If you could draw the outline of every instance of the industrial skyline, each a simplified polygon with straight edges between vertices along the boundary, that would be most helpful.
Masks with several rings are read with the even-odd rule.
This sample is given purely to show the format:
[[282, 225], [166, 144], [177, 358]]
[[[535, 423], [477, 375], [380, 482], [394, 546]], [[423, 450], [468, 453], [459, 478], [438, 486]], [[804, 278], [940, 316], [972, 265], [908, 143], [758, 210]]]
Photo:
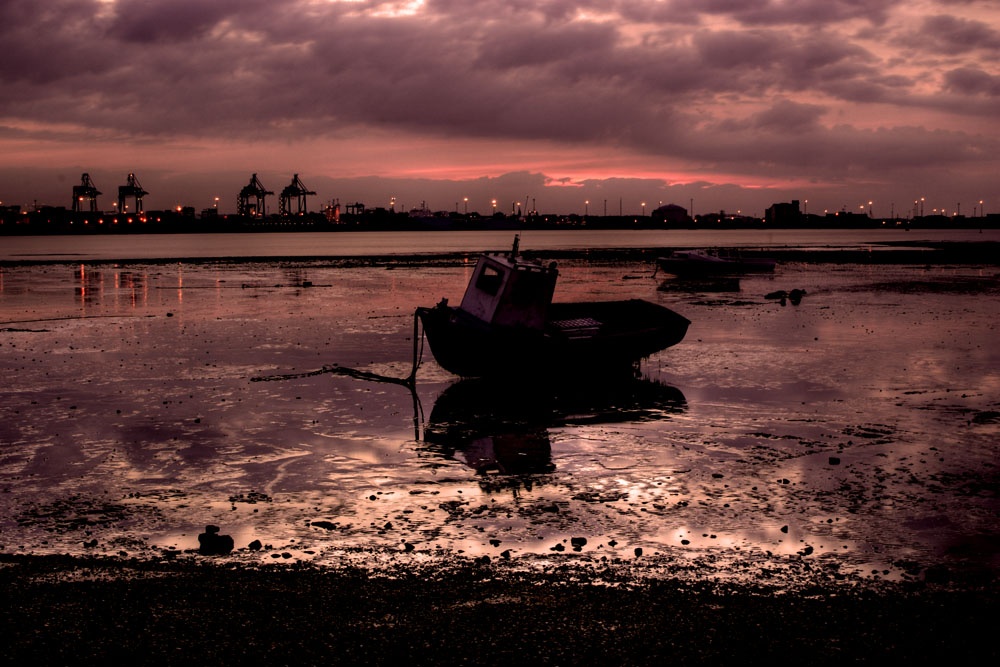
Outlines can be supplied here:
[[271, 188], [301, 173], [320, 202], [336, 197], [377, 206], [465, 208], [485, 213], [531, 196], [539, 209], [570, 213], [601, 212], [605, 201], [631, 215], [666, 201], [704, 211], [762, 211], [776, 201], [807, 200], [810, 211], [874, 209], [881, 217], [918, 207], [972, 215], [975, 207], [998, 210], [1000, 186], [1000, 5], [990, 0], [801, 0], [797, 1], [569, 0], [420, 0], [392, 2], [373, 0], [57, 0], [12, 0], [0, 6], [0, 34], [6, 53], [0, 68], [0, 200], [6, 205], [70, 206], [67, 193], [88, 172], [100, 187], [118, 187], [127, 173], [139, 174], [150, 189], [144, 205], [150, 209], [237, 207], [234, 192], [255, 172]]
[[[583, 200], [583, 211], [539, 210], [536, 197], [528, 195], [508, 201], [495, 198], [476, 202], [468, 197], [456, 198], [452, 208], [429, 209], [425, 200], [418, 206], [409, 207], [394, 196], [380, 198], [368, 203], [348, 198], [332, 197], [316, 200], [317, 192], [308, 188], [297, 172], [276, 198], [274, 191], [267, 188], [256, 172], [235, 196], [213, 197], [210, 206], [199, 208], [203, 215], [234, 215], [252, 218], [261, 218], [274, 215], [286, 218], [333, 210], [360, 213], [380, 210], [418, 216], [446, 216], [451, 214], [480, 216], [507, 215], [521, 216], [541, 213], [549, 215], [618, 216], [643, 216], [665, 207], [682, 209], [690, 216], [713, 214], [758, 218], [763, 217], [758, 211], [748, 209], [696, 211], [694, 200], [690, 199], [686, 207], [671, 201], [629, 201], [627, 208], [623, 197], [610, 201], [606, 198], [600, 201]], [[10, 212], [19, 208], [22, 213], [48, 208], [69, 210], [74, 212], [115, 214], [127, 212], [142, 213], [144, 197], [150, 195], [140, 184], [135, 173], [129, 172], [125, 184], [117, 187], [117, 199], [111, 198], [111, 208], [100, 206], [102, 192], [89, 172], [80, 175], [80, 183], [72, 186], [69, 206], [45, 204], [36, 201], [30, 206], [0, 203], [0, 207]], [[930, 205], [923, 197], [912, 202], [890, 203], [888, 212], [881, 212], [876, 216], [875, 201], [862, 202], [856, 207], [844, 205], [837, 209], [812, 209], [812, 216], [846, 213], [858, 214], [885, 219], [912, 219], [930, 216], [961, 217], [981, 217], [986, 215], [985, 200], [973, 201], [963, 212], [961, 201], [951, 207]], [[810, 216], [809, 200], [792, 199], [796, 215]], [[189, 202], [162, 209], [178, 212], [199, 210]], [[786, 206], [784, 202], [772, 202], [767, 208]], [[310, 208], [307, 200], [312, 195], [315, 206]], [[225, 205], [230, 200], [235, 201], [235, 206]]]

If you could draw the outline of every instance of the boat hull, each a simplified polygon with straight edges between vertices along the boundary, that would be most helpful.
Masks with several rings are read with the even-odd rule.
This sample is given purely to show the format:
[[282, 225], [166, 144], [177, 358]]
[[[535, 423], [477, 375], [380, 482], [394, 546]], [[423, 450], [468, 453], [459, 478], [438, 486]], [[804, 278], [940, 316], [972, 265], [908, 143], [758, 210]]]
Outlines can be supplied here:
[[460, 309], [444, 305], [417, 310], [434, 357], [444, 369], [462, 377], [519, 376], [550, 372], [581, 374], [607, 373], [631, 369], [635, 363], [658, 351], [678, 343], [685, 337], [690, 321], [672, 310], [644, 300], [550, 304], [546, 326], [541, 328], [492, 326]]

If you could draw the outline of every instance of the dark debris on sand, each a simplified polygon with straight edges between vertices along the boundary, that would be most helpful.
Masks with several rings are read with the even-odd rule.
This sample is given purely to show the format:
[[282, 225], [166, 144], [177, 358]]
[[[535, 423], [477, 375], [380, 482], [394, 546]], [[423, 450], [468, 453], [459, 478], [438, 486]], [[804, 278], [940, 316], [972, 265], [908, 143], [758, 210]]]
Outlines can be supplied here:
[[265, 568], [203, 563], [159, 563], [98, 559], [2, 556], [0, 560], [0, 638], [5, 664], [396, 664], [403, 660], [412, 665], [607, 664], [680, 664], [776, 662], [806, 664], [896, 661], [996, 662], [997, 652], [992, 633], [998, 605], [992, 588], [955, 592], [915, 583], [902, 586], [819, 588], [791, 593], [751, 586], [672, 580], [599, 584], [578, 572], [557, 571], [544, 574], [504, 573], [483, 562], [371, 576], [367, 570], [297, 566]]

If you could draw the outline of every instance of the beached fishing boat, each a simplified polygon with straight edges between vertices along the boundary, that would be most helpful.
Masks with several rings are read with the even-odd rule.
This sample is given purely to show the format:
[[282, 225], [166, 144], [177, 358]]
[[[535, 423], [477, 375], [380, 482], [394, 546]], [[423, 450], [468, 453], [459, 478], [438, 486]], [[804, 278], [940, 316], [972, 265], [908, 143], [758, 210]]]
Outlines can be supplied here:
[[767, 258], [745, 257], [737, 255], [726, 256], [700, 249], [678, 250], [657, 259], [658, 268], [668, 273], [681, 277], [696, 276], [735, 275], [749, 273], [765, 273], [774, 271], [776, 264], [775, 260]]
[[546, 265], [519, 256], [516, 236], [513, 247], [508, 255], [482, 255], [474, 270], [460, 306], [452, 307], [445, 298], [433, 308], [421, 307], [416, 310], [435, 359], [446, 370], [464, 377], [504, 376], [522, 377], [553, 372], [584, 374], [631, 368], [638, 361], [683, 340], [690, 322], [685, 317], [665, 307], [641, 299], [595, 302], [553, 303], [558, 271], [554, 263]]

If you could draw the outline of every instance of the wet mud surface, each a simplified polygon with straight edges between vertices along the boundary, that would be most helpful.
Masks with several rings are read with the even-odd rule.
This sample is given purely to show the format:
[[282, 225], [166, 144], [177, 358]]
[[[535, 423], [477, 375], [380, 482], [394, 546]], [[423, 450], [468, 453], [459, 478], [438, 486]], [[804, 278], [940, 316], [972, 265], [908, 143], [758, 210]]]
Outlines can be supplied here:
[[[55, 555], [177, 563], [200, 562], [198, 537], [210, 523], [233, 537], [236, 549], [212, 560], [252, 568], [272, 564], [393, 571], [452, 565], [500, 568], [509, 573], [546, 573], [562, 567], [585, 568], [601, 577], [763, 585], [775, 590], [922, 582], [962, 590], [995, 582], [1000, 548], [997, 499], [1000, 428], [999, 268], [992, 265], [864, 265], [784, 262], [774, 275], [693, 284], [657, 274], [646, 261], [561, 259], [558, 300], [644, 298], [669, 306], [693, 321], [685, 341], [644, 361], [639, 377], [594, 382], [515, 378], [507, 385], [459, 379], [438, 368], [425, 344], [415, 390], [333, 372], [338, 366], [401, 379], [410, 373], [414, 348], [413, 309], [446, 298], [458, 302], [473, 266], [465, 260], [341, 266], [320, 261], [47, 265], [0, 268], [0, 556]], [[766, 295], [804, 289], [797, 306]]]

